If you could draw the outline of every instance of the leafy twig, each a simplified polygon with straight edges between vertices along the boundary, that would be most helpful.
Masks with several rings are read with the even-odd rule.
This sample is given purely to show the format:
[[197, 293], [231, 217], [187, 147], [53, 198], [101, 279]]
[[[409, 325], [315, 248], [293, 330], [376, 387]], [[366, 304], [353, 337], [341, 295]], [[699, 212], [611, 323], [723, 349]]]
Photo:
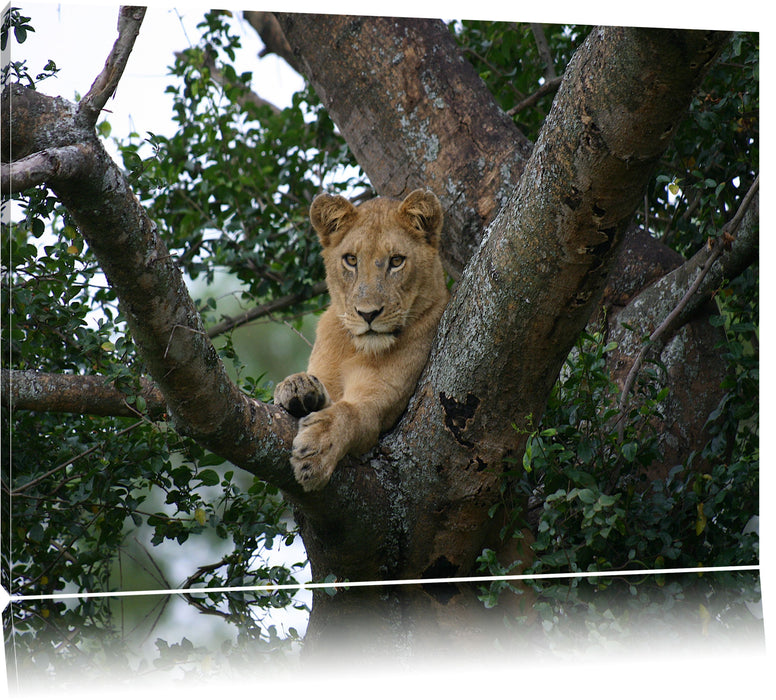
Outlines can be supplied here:
[[674, 328], [676, 322], [714, 264], [724, 251], [729, 249], [735, 239], [735, 235], [759, 187], [759, 176], [758, 174], [740, 205], [734, 217], [724, 229], [721, 236], [714, 241], [710, 240], [708, 245], [711, 252], [699, 271], [694, 281], [676, 305], [664, 320], [651, 334], [642, 347], [627, 375], [621, 394], [618, 408], [619, 436], [622, 440], [624, 428], [623, 419], [627, 408], [629, 395], [639, 371], [649, 349], [662, 341], [669, 331]]
[[[104, 441], [94, 445], [90, 448], [70, 458], [52, 469], [11, 491], [11, 496], [13, 497], [42, 481], [70, 465], [94, 452], [104, 446]], [[119, 431], [110, 437], [116, 439], [142, 425], [145, 421], [141, 420]]]

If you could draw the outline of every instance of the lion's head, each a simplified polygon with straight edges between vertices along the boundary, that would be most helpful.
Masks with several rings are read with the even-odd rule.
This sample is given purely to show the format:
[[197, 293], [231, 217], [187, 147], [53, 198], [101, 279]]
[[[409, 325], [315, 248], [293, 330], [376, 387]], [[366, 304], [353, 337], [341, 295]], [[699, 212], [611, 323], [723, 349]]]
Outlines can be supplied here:
[[436, 196], [429, 191], [415, 190], [402, 201], [379, 197], [356, 206], [341, 196], [321, 194], [312, 201], [310, 218], [322, 244], [331, 303], [357, 350], [377, 355], [389, 349], [414, 320], [422, 316], [445, 288], [438, 248], [443, 217], [441, 206]]

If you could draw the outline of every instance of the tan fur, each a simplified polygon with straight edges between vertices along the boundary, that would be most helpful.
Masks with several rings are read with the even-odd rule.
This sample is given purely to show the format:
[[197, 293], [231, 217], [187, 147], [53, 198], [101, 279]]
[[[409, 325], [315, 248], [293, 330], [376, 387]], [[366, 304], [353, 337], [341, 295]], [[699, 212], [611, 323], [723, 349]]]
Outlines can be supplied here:
[[341, 196], [319, 195], [311, 205], [310, 218], [322, 244], [331, 303], [320, 319], [307, 371], [286, 377], [275, 389], [275, 402], [301, 418], [292, 449], [291, 462], [297, 479], [307, 491], [321, 489], [327, 484], [338, 462], [347, 454], [360, 454], [374, 446], [380, 434], [394, 425], [405, 408], [425, 363], [448, 295], [438, 249], [443, 214], [438, 199], [429, 191], [416, 190], [400, 201], [377, 197], [356, 207]]

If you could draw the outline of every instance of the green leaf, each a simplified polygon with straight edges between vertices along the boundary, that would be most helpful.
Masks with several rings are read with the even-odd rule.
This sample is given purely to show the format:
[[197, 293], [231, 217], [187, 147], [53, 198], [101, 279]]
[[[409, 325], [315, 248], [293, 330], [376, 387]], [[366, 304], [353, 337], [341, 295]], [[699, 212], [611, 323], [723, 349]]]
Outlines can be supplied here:
[[[576, 494], [580, 501], [586, 504], [591, 504], [595, 503], [597, 499], [595, 494], [592, 489], [585, 488], [576, 490]], [[571, 496], [572, 491], [568, 496]]]
[[597, 485], [595, 477], [590, 473], [580, 469], [566, 469], [563, 473], [577, 485], [590, 489], [595, 489]]
[[190, 468], [186, 466], [181, 466], [171, 470], [171, 475], [173, 479], [173, 483], [178, 487], [186, 486], [189, 482], [192, 476], [192, 472]]
[[618, 496], [612, 496], [604, 494], [601, 494], [598, 499], [599, 503], [604, 507], [610, 507], [614, 505], [618, 500]]
[[634, 442], [629, 442], [622, 445], [621, 450], [623, 457], [629, 462], [634, 462], [638, 454], [639, 448], [638, 443]]
[[215, 486], [220, 483], [220, 477], [216, 471], [210, 469], [206, 469], [198, 472], [197, 477], [203, 485], [208, 486]]
[[217, 466], [222, 464], [225, 462], [224, 458], [217, 455], [213, 453], [208, 452], [199, 459], [199, 467], [212, 466]]

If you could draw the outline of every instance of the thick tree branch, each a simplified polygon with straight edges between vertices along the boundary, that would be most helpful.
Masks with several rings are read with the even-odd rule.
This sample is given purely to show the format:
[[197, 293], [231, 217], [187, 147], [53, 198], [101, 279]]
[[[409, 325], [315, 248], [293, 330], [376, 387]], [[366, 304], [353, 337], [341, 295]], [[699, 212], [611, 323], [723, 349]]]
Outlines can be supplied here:
[[75, 125], [76, 105], [61, 98], [52, 98], [38, 92], [29, 90], [18, 83], [11, 83], [4, 88], [1, 101], [7, 106], [12, 118], [0, 120], [0, 145], [2, 149], [0, 156], [4, 164], [20, 161], [24, 158], [38, 152], [57, 148], [78, 146], [83, 137], [83, 129]]
[[[465, 270], [456, 293], [443, 317], [435, 347], [415, 398], [385, 447], [413, 459], [403, 461], [402, 477], [412, 484], [420, 480], [437, 484], [406, 488], [413, 513], [411, 540], [429, 542], [429, 550], [415, 553], [419, 560], [434, 561], [434, 551], [459, 551], [463, 569], [473, 563], [472, 534], [461, 538], [460, 523], [488, 523], [486, 512], [497, 498], [499, 476], [505, 456], [522, 453], [524, 437], [510, 427], [530, 428], [541, 417], [547, 396], [567, 355], [600, 299], [611, 262], [657, 162], [685, 112], [694, 90], [726, 40], [725, 34], [604, 28], [593, 31], [572, 61], [515, 194], [490, 227], [481, 246]], [[440, 515], [440, 503], [459, 503]], [[645, 79], [655, 73], [668, 77], [663, 82]], [[632, 107], [626, 112], [612, 106], [626, 103]]]
[[0, 189], [5, 195], [20, 192], [48, 181], [71, 178], [77, 174], [83, 166], [82, 149], [77, 145], [49, 149], [32, 154], [13, 163], [3, 164], [0, 168]]
[[127, 402], [125, 394], [118, 390], [106, 378], [92, 375], [71, 375], [19, 370], [1, 369], [0, 374], [0, 384], [3, 406], [10, 410], [26, 410], [70, 413], [88, 415], [137, 417], [143, 415], [152, 420], [162, 419], [166, 413], [166, 404], [160, 390], [149, 380], [145, 378], [140, 379], [141, 390], [139, 394], [145, 402], [145, 409], [141, 411]]
[[[164, 395], [176, 428], [236, 464], [286, 488], [296, 486], [287, 464], [287, 449], [294, 431], [294, 423], [282, 410], [262, 404], [242, 394], [229, 378], [209, 339], [179, 271], [156, 230], [112, 162], [102, 153], [92, 171], [92, 176], [58, 186], [55, 190], [74, 218], [120, 300], [134, 339], [151, 375]], [[94, 209], [94, 201], [103, 202], [99, 210]]]
[[[515, 194], [489, 230], [482, 246], [471, 262], [443, 319], [428, 378], [436, 388], [425, 391], [429, 401], [437, 404], [440, 391], [465, 405], [467, 393], [476, 390], [481, 408], [474, 410], [458, 440], [493, 445], [495, 436], [482, 434], [487, 425], [476, 418], [479, 412], [515, 417], [520, 423], [528, 413], [540, 416], [547, 393], [572, 345], [600, 299], [610, 263], [637, 206], [653, 168], [686, 110], [694, 90], [726, 38], [725, 34], [608, 28], [593, 31], [573, 60]], [[638, 92], [640, 98], [627, 113], [611, 108]], [[643, 87], [644, 77], [657, 71], [672, 78]], [[529, 402], [515, 408], [515, 397]], [[433, 451], [433, 440], [426, 443]]]

